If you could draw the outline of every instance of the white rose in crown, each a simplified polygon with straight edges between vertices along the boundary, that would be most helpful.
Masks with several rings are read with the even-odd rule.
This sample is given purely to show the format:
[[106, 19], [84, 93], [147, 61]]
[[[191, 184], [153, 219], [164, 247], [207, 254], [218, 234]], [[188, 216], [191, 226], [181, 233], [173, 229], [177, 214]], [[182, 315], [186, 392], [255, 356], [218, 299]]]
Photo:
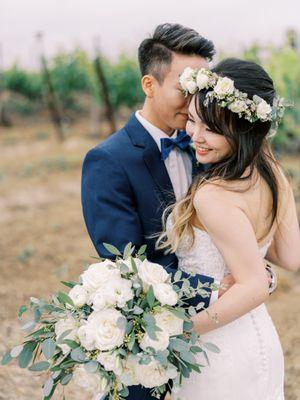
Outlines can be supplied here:
[[[71, 316], [64, 319], [59, 320], [55, 325], [55, 333], [57, 338], [62, 335], [65, 331], [71, 330], [71, 332], [67, 334], [64, 338], [64, 339], [75, 340], [77, 339], [77, 335], [78, 327], [79, 323]], [[66, 354], [70, 349], [70, 348], [67, 344], [63, 343], [62, 344], [58, 343], [57, 342], [57, 346], [60, 347], [64, 354]]]
[[89, 297], [87, 289], [82, 285], [78, 285], [80, 284], [76, 285], [69, 291], [69, 294], [68, 294], [71, 299], [76, 307], [81, 307], [86, 304], [89, 304]]
[[113, 353], [109, 352], [100, 352], [97, 358], [97, 362], [98, 361], [102, 364], [106, 371], [112, 371], [116, 373], [117, 375], [122, 373], [122, 368], [120, 359], [116, 353], [114, 351]]
[[173, 306], [177, 303], [178, 299], [178, 295], [177, 294], [172, 287], [172, 286], [166, 283], [159, 283], [153, 285], [153, 291], [156, 298], [162, 305], [166, 305]]
[[92, 312], [88, 318], [87, 323], [88, 328], [90, 333], [94, 337], [95, 347], [101, 351], [111, 350], [123, 344], [125, 335], [125, 322], [123, 327], [119, 327], [117, 322], [120, 317], [125, 319], [119, 311], [115, 309], [108, 309], [104, 310], [96, 312], [97, 311]]
[[197, 74], [196, 81], [198, 89], [201, 90], [205, 88], [208, 88], [209, 80], [209, 75], [208, 77], [207, 72], [205, 69], [201, 68], [198, 72]]
[[108, 284], [113, 280], [117, 278], [121, 278], [120, 270], [116, 267], [114, 262], [110, 260], [106, 260], [99, 263], [91, 264], [85, 272], [81, 275], [81, 279], [83, 286], [89, 293], [93, 293], [99, 288], [104, 286]]
[[127, 386], [136, 385], [141, 384], [138, 380], [136, 372], [137, 370], [140, 366], [138, 357], [132, 354], [130, 354], [127, 358], [123, 364], [123, 369], [121, 374], [119, 375], [117, 374], [121, 382], [122, 383]]
[[143, 283], [143, 289], [145, 293], [148, 290], [151, 285], [153, 286], [157, 284], [166, 282], [168, 278], [168, 274], [162, 266], [158, 264], [147, 261], [149, 260], [144, 260], [138, 267], [138, 274]]
[[183, 323], [184, 321], [176, 316], [171, 312], [168, 310], [164, 308], [163, 308], [158, 312], [154, 315], [154, 316], [156, 323], [156, 325], [165, 331], [171, 336], [176, 335], [181, 335], [183, 332]]
[[230, 78], [224, 77], [219, 77], [216, 85], [214, 88], [214, 92], [219, 96], [217, 97], [222, 98], [233, 93], [234, 91], [234, 83]]
[[115, 306], [122, 308], [125, 306], [127, 301], [131, 300], [135, 296], [131, 288], [132, 284], [130, 280], [124, 279], [118, 277], [108, 285], [101, 287], [95, 292], [91, 295], [91, 299], [92, 307], [95, 311], [100, 311], [106, 307]]
[[265, 100], [261, 99], [261, 100], [257, 106], [256, 113], [259, 119], [263, 120], [267, 120], [272, 111], [272, 109], [271, 107]]
[[148, 347], [152, 347], [155, 351], [163, 351], [168, 348], [169, 342], [169, 334], [165, 331], [161, 331], [157, 332], [156, 336], [158, 336], [156, 340], [150, 338], [148, 334], [146, 332], [142, 339], [140, 343], [140, 348], [145, 351], [146, 351]]
[[234, 102], [227, 106], [232, 112], [236, 113], [240, 113], [246, 111], [247, 107], [247, 104], [242, 100], [235, 100]]
[[179, 81], [181, 86], [183, 90], [193, 94], [197, 91], [197, 85], [194, 78], [195, 71], [192, 68], [188, 67], [187, 67], [180, 76]]
[[147, 388], [151, 388], [162, 385], [168, 382], [169, 378], [167, 371], [159, 362], [154, 359], [152, 359], [150, 363], [146, 365], [143, 364], [136, 368], [136, 374], [137, 378], [141, 385]]
[[101, 376], [99, 373], [88, 373], [85, 368], [81, 364], [74, 369], [73, 376], [72, 380], [79, 386], [85, 389], [94, 395], [100, 395], [104, 396], [108, 391], [109, 387], [106, 378]]

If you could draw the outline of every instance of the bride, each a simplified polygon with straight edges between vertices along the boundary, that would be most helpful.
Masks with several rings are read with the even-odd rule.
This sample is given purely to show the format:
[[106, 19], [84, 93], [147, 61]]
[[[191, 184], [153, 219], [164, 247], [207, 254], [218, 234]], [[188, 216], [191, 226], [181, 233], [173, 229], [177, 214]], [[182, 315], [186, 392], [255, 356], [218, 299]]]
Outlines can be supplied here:
[[[180, 78], [181, 89], [188, 95], [193, 93], [189, 107], [189, 118], [186, 129], [194, 142], [197, 160], [211, 167], [194, 180], [186, 197], [172, 206], [172, 211], [156, 246], [176, 253], [179, 261], [179, 268], [187, 272], [208, 275], [220, 280], [230, 272], [236, 283], [219, 299], [193, 318], [194, 328], [200, 335], [203, 342], [212, 342], [221, 349], [220, 354], [210, 354], [210, 366], [205, 366], [200, 375], [195, 373], [185, 380], [180, 390], [173, 390], [172, 399], [189, 400], [284, 400], [284, 362], [282, 350], [276, 330], [264, 304], [268, 296], [268, 282], [264, 267], [264, 257], [285, 269], [296, 271], [300, 264], [300, 235], [295, 203], [291, 188], [282, 170], [276, 161], [268, 145], [268, 137], [272, 128], [277, 125], [284, 108], [282, 99], [277, 99], [272, 80], [260, 65], [255, 63], [231, 58], [219, 63], [212, 71], [186, 69]], [[199, 363], [204, 364], [205, 360], [201, 353], [197, 355]]]

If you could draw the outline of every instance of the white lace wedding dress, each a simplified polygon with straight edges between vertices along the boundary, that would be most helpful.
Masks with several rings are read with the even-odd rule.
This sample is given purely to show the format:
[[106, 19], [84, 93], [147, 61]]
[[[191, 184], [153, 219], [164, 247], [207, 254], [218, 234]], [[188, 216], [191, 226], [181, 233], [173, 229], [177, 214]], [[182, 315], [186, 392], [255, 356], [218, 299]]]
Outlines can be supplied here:
[[[172, 393], [172, 400], [283, 400], [284, 360], [281, 346], [276, 330], [264, 303], [238, 319], [224, 326], [202, 335], [200, 339], [204, 342], [212, 342], [220, 348], [221, 352], [217, 354], [208, 351], [210, 366], [206, 363], [203, 355], [198, 352], [197, 359], [200, 364], [204, 365], [201, 375], [193, 371], [189, 379], [184, 379], [181, 389], [176, 393]], [[188, 238], [183, 238], [176, 253], [179, 260], [179, 268], [186, 272], [193, 274], [202, 274], [210, 276], [220, 281], [229, 271], [222, 256], [207, 233], [195, 227], [195, 242], [191, 249], [187, 248]], [[265, 256], [270, 243], [260, 248], [262, 256]], [[170, 217], [167, 223], [170, 227]]]

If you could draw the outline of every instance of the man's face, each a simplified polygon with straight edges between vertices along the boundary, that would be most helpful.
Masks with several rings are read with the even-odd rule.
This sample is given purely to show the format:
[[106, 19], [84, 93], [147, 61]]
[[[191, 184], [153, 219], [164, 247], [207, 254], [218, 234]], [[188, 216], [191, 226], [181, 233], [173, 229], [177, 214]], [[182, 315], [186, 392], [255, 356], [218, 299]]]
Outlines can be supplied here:
[[153, 112], [157, 115], [162, 122], [164, 126], [170, 130], [181, 129], [185, 129], [188, 117], [188, 97], [185, 97], [181, 90], [179, 82], [179, 77], [186, 67], [190, 67], [195, 69], [208, 68], [208, 64], [206, 60], [199, 56], [180, 55], [173, 52], [173, 57], [172, 62], [163, 82], [160, 84], [155, 78], [154, 83], [154, 91], [152, 101]]

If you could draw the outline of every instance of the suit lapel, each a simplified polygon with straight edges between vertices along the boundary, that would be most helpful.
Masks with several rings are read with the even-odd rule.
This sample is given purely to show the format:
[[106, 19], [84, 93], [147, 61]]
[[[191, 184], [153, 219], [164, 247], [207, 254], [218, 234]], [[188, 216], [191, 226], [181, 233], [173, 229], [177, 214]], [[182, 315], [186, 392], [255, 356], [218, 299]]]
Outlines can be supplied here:
[[143, 157], [145, 164], [155, 183], [157, 190], [156, 192], [160, 201], [163, 205], [165, 207], [172, 203], [174, 203], [176, 200], [172, 184], [164, 162], [161, 158], [161, 154], [153, 138], [137, 119], [134, 112], [125, 127], [126, 130], [134, 146], [136, 146], [144, 149], [143, 153]]

